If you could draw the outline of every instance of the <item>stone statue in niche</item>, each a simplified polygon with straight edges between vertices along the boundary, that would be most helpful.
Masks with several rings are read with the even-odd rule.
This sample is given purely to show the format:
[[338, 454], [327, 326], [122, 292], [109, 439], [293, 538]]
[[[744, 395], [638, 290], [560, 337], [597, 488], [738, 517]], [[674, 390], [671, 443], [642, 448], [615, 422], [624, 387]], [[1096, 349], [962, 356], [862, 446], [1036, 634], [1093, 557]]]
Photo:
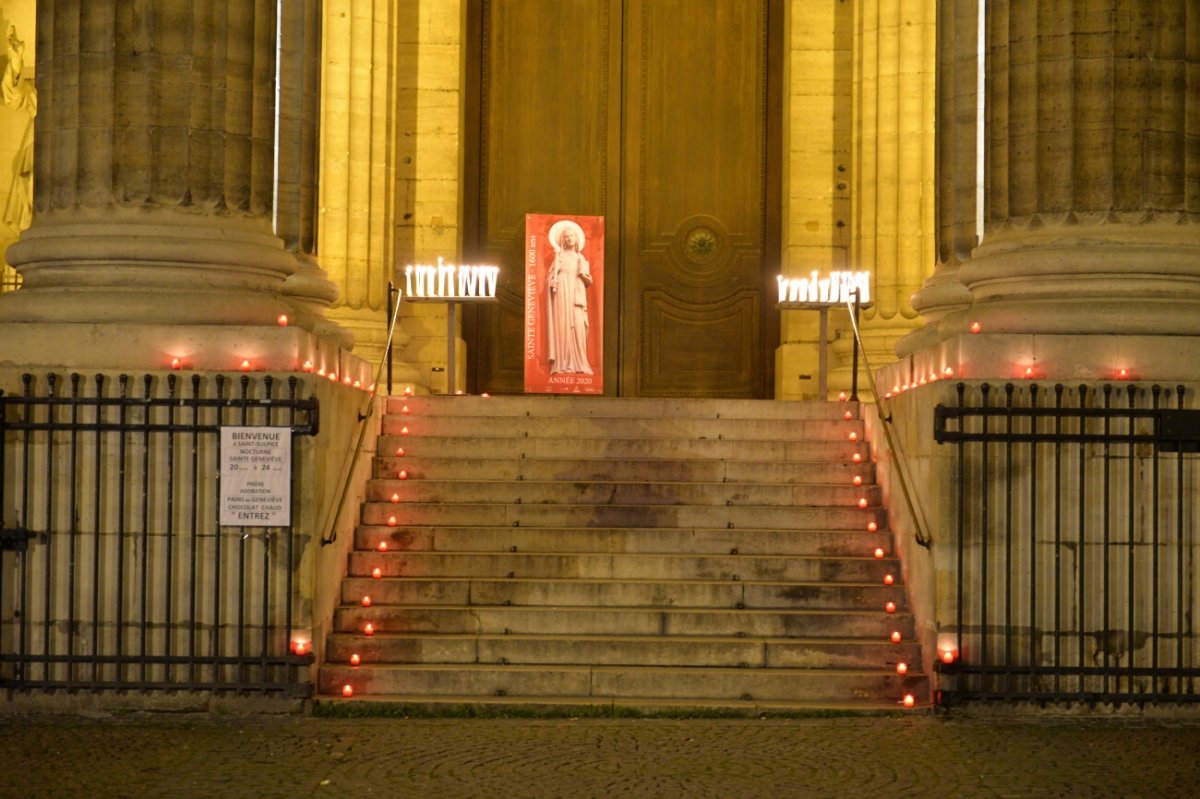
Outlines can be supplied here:
[[10, 25], [8, 31], [6, 61], [0, 81], [0, 93], [7, 108], [28, 117], [22, 137], [12, 164], [13, 177], [4, 207], [4, 222], [18, 232], [29, 226], [32, 216], [32, 200], [34, 119], [37, 111], [37, 94], [33, 79], [27, 72], [25, 62], [25, 42], [18, 36], [16, 27]]
[[588, 342], [589, 330], [587, 290], [593, 282], [588, 261], [582, 254], [585, 241], [583, 232], [579, 225], [569, 220], [561, 220], [550, 227], [549, 236], [556, 253], [547, 275], [548, 307], [548, 357], [551, 374], [569, 373], [593, 374], [588, 357]]

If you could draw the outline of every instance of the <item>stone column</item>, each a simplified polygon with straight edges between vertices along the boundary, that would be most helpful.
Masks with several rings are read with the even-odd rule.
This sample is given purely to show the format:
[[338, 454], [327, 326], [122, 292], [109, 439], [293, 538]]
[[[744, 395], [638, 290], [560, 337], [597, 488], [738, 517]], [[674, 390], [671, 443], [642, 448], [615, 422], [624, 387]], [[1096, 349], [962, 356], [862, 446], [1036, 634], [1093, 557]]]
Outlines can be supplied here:
[[[895, 360], [896, 342], [920, 324], [911, 299], [933, 267], [934, 96], [936, 35], [934, 0], [860, 0], [856, 11], [854, 77], [855, 140], [850, 268], [873, 272], [874, 306], [863, 314], [861, 330], [872, 366], [877, 368]], [[839, 356], [839, 369], [835, 371], [834, 385], [844, 388], [849, 385], [853, 340], [848, 324], [833, 349]], [[859, 385], [866, 386], [865, 372]]]
[[[791, 277], [806, 276], [813, 268], [824, 272], [846, 269], [850, 239], [852, 159], [852, 88], [845, 78], [850, 72], [855, 11], [849, 4], [819, 3], [789, 0], [785, 12], [785, 41], [787, 45], [784, 69], [785, 103], [783, 137], [784, 141], [782, 274]], [[767, 313], [781, 313], [781, 342], [776, 354], [774, 398], [782, 400], [811, 399], [818, 397], [819, 329], [817, 313], [808, 311], [776, 311], [772, 306]], [[831, 322], [845, 319], [833, 312]]]
[[[402, 10], [393, 0], [324, 0], [324, 48], [322, 83], [322, 162], [319, 229], [321, 261], [340, 294], [329, 315], [354, 335], [357, 355], [377, 364], [385, 349], [387, 333], [387, 284], [393, 273], [395, 259], [393, 241], [396, 216], [402, 213], [396, 193], [396, 96], [395, 81], [397, 36]], [[402, 351], [407, 339], [400, 333], [393, 341], [394, 351]], [[404, 370], [399, 380], [410, 381], [416, 376]]]
[[909, 334], [897, 344], [897, 355], [904, 356], [924, 347], [930, 346], [962, 329], [961, 317], [970, 304], [970, 294], [959, 280], [958, 268], [978, 242], [977, 227], [977, 168], [978, 62], [974, 49], [956, 47], [956, 42], [978, 40], [978, 0], [955, 0], [943, 4], [937, 14], [937, 92], [936, 123], [939, 134], [936, 139], [937, 202], [935, 215], [936, 259], [933, 273], [912, 300], [913, 307], [923, 318], [925, 326]]
[[[1123, 367], [1135, 376], [1193, 380], [1200, 361], [1200, 336], [1200, 62], [1200, 7], [1189, 0], [1106, 0], [1038, 4], [1036, 9], [1001, 0], [986, 5], [985, 223], [982, 241], [959, 267], [958, 276], [973, 300], [969, 313], [960, 316], [955, 358], [971, 377], [1011, 376], [1028, 367], [1036, 377], [1109, 377]], [[976, 39], [962, 36], [954, 42], [960, 61], [976, 56]], [[943, 185], [939, 203], [957, 203], [961, 186]], [[964, 120], [959, 117], [941, 132], [954, 138]], [[942, 0], [943, 11], [962, 13], [958, 0]], [[977, 322], [981, 335], [960, 335]]]
[[[436, 263], [439, 256], [452, 260], [461, 254], [459, 222], [462, 202], [461, 145], [465, 0], [421, 0], [413, 2], [400, 29], [398, 48], [400, 67], [397, 72], [399, 146], [398, 191], [405, 203], [395, 228], [396, 266], [402, 269], [406, 263]], [[441, 302], [405, 305], [401, 323], [409, 343], [403, 354], [418, 370], [432, 391], [445, 392], [447, 359], [447, 306]], [[456, 386], [465, 389], [468, 384], [465, 342], [456, 336]], [[465, 312], [461, 304], [456, 316], [460, 326]]]
[[21, 271], [25, 286], [0, 302], [0, 332], [7, 344], [19, 344], [25, 364], [154, 369], [177, 356], [185, 367], [231, 369], [249, 359], [252, 368], [297, 369], [323, 346], [299, 326], [280, 327], [279, 316], [297, 314], [283, 292], [284, 281], [298, 269], [296, 259], [273, 233], [276, 13], [274, 0], [149, 0], [135, 3], [62, 0], [37, 6], [37, 76], [41, 110], [35, 146], [34, 223], [9, 251], [9, 261]]
[[276, 229], [285, 246], [297, 258], [297, 271], [287, 278], [282, 291], [297, 305], [301, 325], [347, 350], [353, 346], [353, 336], [325, 316], [327, 308], [338, 298], [338, 290], [321, 268], [317, 255], [316, 227], [317, 223], [320, 92], [321, 0], [297, 0], [283, 4], [280, 25], [280, 90], [279, 103]]

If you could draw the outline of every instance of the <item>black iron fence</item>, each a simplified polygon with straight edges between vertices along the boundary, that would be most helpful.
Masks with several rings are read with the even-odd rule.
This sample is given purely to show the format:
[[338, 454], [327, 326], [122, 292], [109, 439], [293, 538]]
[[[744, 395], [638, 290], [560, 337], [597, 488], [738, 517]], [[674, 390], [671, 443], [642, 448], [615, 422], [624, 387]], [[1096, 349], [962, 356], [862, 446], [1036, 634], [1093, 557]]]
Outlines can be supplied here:
[[[202, 377], [82, 378], [76, 373], [65, 379], [24, 377], [23, 393], [0, 398], [0, 687], [19, 689], [166, 689], [280, 692], [294, 695], [309, 692], [311, 654], [294, 646], [295, 572], [300, 553], [293, 527], [229, 527], [220, 525], [221, 428], [228, 425], [288, 428], [293, 435], [315, 435], [319, 424], [316, 398], [297, 398], [297, 379]], [[294, 484], [296, 457], [294, 448], [287, 476]]]
[[1185, 408], [1189, 395], [1183, 388], [1121, 384], [1114, 386], [958, 385], [958, 407], [936, 407], [935, 440], [955, 446], [956, 513], [958, 530], [954, 643], [958, 660], [943, 667], [942, 701], [993, 699], [1123, 703], [1196, 701], [1200, 665], [1194, 621], [1200, 608], [1196, 571], [1198, 548], [1196, 501], [1199, 489], [1196, 452], [1200, 451], [1200, 411]]
[[8, 292], [15, 291], [20, 288], [22, 282], [19, 274], [13, 269], [5, 264], [0, 263], [0, 294]]

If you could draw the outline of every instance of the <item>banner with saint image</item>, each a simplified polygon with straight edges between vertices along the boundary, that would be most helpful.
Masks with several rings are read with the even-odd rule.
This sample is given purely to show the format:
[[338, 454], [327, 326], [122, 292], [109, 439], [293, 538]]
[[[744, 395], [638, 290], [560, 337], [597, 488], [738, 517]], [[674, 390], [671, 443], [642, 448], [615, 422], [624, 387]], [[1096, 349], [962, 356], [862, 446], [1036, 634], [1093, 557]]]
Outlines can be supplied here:
[[604, 218], [600, 216], [580, 216], [530, 213], [526, 218], [525, 245], [525, 271], [524, 388], [527, 393], [556, 393], [603, 394], [603, 332]]

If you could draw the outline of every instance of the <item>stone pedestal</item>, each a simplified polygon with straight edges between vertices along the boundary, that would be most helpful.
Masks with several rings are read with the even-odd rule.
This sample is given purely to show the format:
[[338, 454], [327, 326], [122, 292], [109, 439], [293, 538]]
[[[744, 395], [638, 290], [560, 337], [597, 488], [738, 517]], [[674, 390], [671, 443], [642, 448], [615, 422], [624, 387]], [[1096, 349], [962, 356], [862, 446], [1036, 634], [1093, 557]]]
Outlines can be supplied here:
[[[939, 0], [938, 213], [937, 269], [913, 302], [928, 324], [900, 343], [901, 361], [879, 371], [880, 390], [893, 396], [881, 405], [914, 477], [916, 497], [934, 541], [932, 550], [905, 547], [917, 525], [893, 504], [893, 519], [917, 611], [933, 614], [920, 625], [926, 647], [955, 622], [956, 491], [997, 492], [982, 470], [961, 487], [963, 473], [950, 469], [952, 448], [932, 444], [935, 405], [956, 403], [954, 384], [960, 381], [1040, 386], [1118, 383], [1185, 385], [1191, 394], [1200, 368], [1200, 130], [1195, 126], [1200, 100], [1200, 7], [1189, 0], [1099, 0], [1087, 3], [987, 3], [983, 29], [985, 73], [980, 81], [978, 0]], [[1011, 459], [1016, 469], [1050, 471], [1057, 464], [1045, 450], [1014, 445]], [[879, 468], [885, 486], [896, 469], [885, 463]]]
[[942, 0], [942, 100], [940, 108], [939, 270], [916, 300], [931, 324], [904, 343], [904, 352], [920, 362], [930, 348], [951, 358], [976, 379], [1021, 376], [1031, 366], [1045, 378], [1108, 377], [1125, 367], [1153, 380], [1200, 370], [1191, 337], [1200, 335], [1200, 192], [1195, 165], [1200, 162], [1200, 133], [1192, 124], [1200, 104], [1195, 81], [1200, 72], [1200, 9], [1185, 0], [1148, 5], [1130, 0], [1106, 0], [1083, 9], [1051, 8], [1024, 14], [1008, 3], [988, 3], [984, 26], [986, 60], [982, 117], [978, 105], [978, 20], [973, 1]]
[[[291, 250], [275, 232], [276, 46], [275, 4], [261, 2], [232, 4], [221, 24], [198, 14], [187, 0], [162, 0], [137, 7], [106, 3], [46, 3], [38, 7], [37, 78], [41, 107], [35, 144], [34, 223], [8, 251], [8, 260], [25, 279], [21, 290], [0, 298], [0, 335], [8, 355], [31, 367], [110, 368], [163, 368], [185, 353], [195, 368], [231, 369], [250, 359], [255, 369], [300, 370], [306, 360], [337, 362], [344, 335], [321, 318], [322, 288], [319, 276], [284, 284], [301, 269], [296, 256], [302, 236], [293, 237]], [[294, 192], [282, 187], [284, 229], [301, 232], [302, 204], [285, 202]], [[303, 139], [284, 123], [279, 130], [281, 152], [301, 147]], [[288, 56], [302, 62], [305, 40], [286, 39]], [[289, 20], [312, 3], [288, 5]]]

